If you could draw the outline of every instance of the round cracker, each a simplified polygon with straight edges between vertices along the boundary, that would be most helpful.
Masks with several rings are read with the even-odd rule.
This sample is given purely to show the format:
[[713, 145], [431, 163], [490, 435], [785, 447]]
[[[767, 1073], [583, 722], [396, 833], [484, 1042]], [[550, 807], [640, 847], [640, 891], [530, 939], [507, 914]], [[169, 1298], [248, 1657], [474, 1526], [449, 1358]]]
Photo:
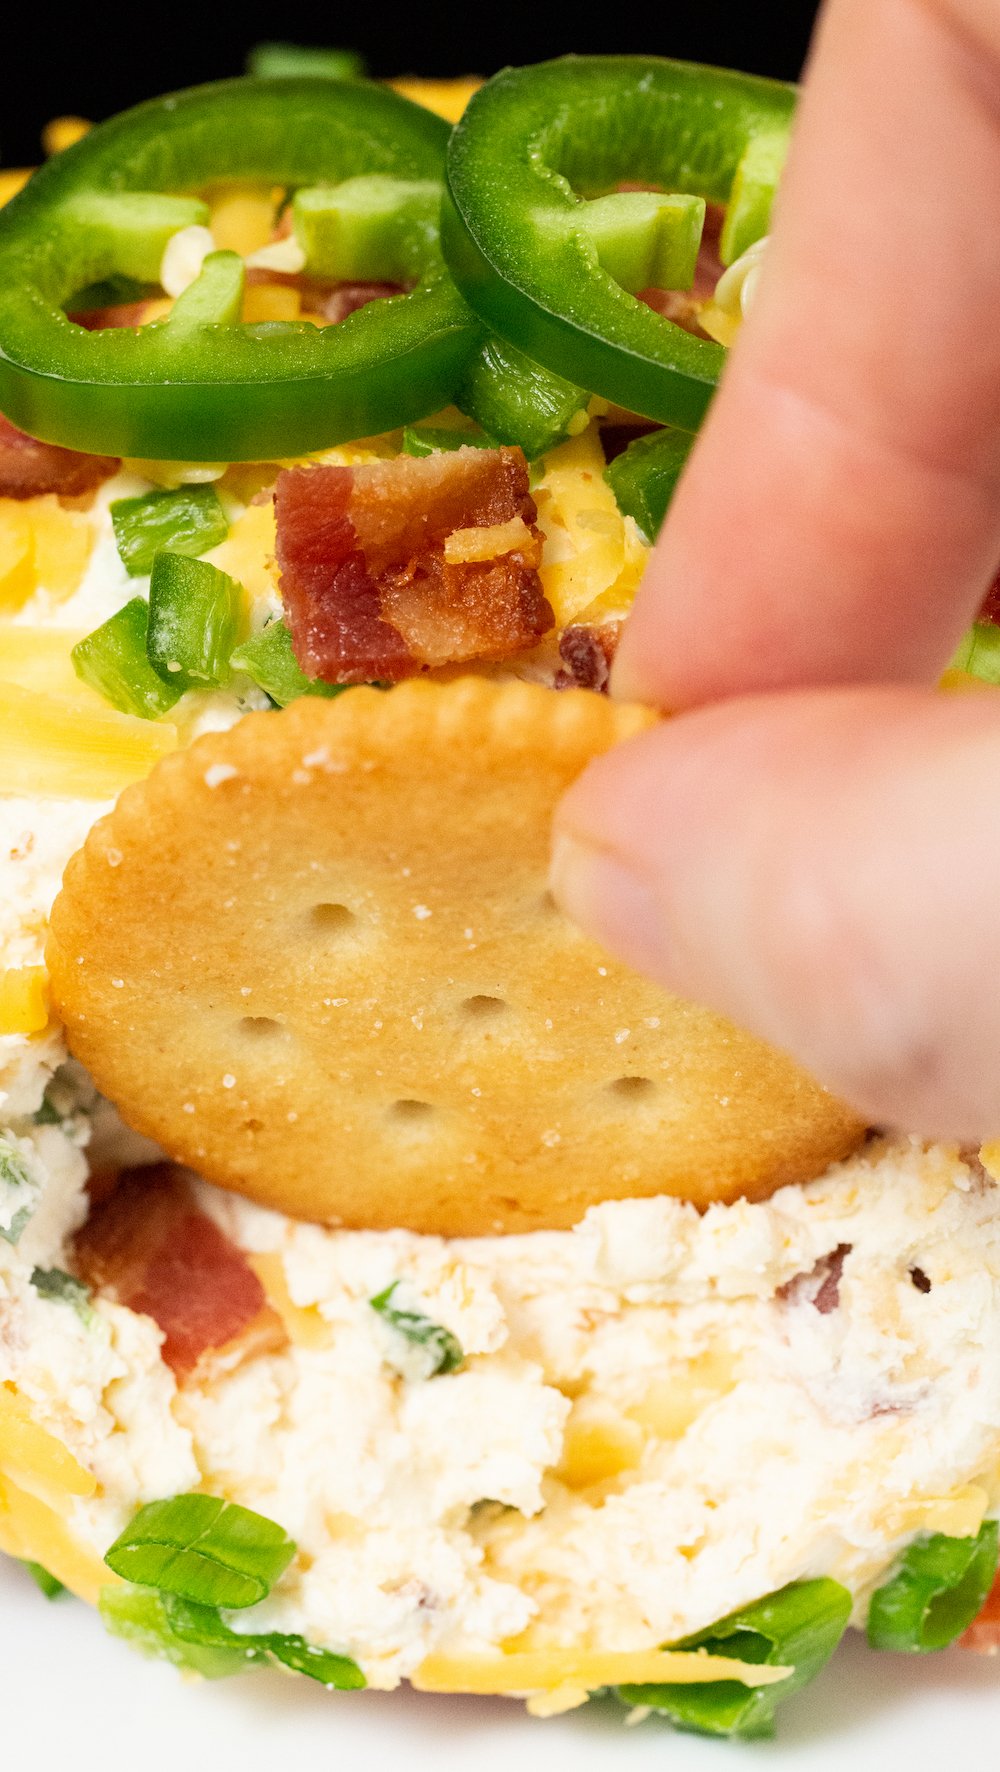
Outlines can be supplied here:
[[53, 994], [73, 1051], [130, 1124], [212, 1181], [297, 1217], [353, 1226], [465, 1235], [571, 1226], [596, 1201], [667, 1192], [699, 1203], [764, 1197], [781, 1184], [810, 1178], [854, 1147], [862, 1132], [857, 1118], [787, 1059], [711, 1012], [675, 999], [609, 957], [559, 913], [545, 888], [550, 822], [558, 797], [592, 757], [646, 726], [654, 716], [586, 692], [472, 678], [302, 699], [281, 712], [251, 714], [228, 732], [206, 736], [127, 790], [70, 864], [53, 914], [49, 960]]

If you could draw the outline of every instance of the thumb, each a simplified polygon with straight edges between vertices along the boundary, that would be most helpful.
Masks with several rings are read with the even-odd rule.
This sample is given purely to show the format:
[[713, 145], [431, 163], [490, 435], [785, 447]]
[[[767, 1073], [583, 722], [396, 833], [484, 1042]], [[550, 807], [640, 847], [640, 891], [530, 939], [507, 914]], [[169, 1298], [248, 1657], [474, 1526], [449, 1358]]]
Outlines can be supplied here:
[[990, 693], [947, 696], [926, 689], [815, 690], [731, 701], [665, 723], [594, 762], [562, 802], [557, 819], [551, 884], [565, 911], [606, 946], [681, 996], [703, 1001], [783, 1049], [875, 1122], [970, 1141], [1000, 1133], [1000, 820], [993, 814], [1000, 778], [1000, 705]]

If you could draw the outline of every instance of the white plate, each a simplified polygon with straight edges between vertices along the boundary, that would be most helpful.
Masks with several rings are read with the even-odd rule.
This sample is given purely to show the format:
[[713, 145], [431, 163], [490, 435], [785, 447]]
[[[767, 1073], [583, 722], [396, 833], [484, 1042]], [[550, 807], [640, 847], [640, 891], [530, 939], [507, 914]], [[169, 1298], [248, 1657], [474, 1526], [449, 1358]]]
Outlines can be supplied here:
[[398, 1772], [588, 1772], [786, 1772], [944, 1772], [980, 1766], [990, 1772], [1000, 1763], [1000, 1661], [958, 1652], [923, 1659], [874, 1655], [857, 1639], [849, 1640], [822, 1677], [781, 1711], [776, 1742], [744, 1746], [683, 1736], [652, 1722], [625, 1731], [618, 1708], [601, 1706], [545, 1722], [529, 1719], [517, 1702], [437, 1698], [404, 1691], [393, 1694], [328, 1694], [310, 1682], [261, 1672], [217, 1684], [185, 1683], [171, 1667], [144, 1660], [104, 1634], [97, 1617], [68, 1597], [49, 1604], [17, 1567], [0, 1559], [0, 1761], [15, 1772], [227, 1772], [375, 1772], [388, 1765]]

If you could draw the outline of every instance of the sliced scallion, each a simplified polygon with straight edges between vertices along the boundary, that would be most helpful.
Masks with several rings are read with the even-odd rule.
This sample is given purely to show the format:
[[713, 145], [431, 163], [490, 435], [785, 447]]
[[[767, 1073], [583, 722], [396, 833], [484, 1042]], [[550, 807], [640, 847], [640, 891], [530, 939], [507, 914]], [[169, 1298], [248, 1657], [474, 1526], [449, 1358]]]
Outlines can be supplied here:
[[163, 549], [191, 556], [201, 555], [224, 540], [228, 532], [228, 524], [216, 493], [211, 485], [195, 484], [168, 490], [159, 490], [113, 502], [110, 511], [119, 553], [129, 575], [141, 576], [150, 572], [156, 554]]
[[9, 1138], [0, 1137], [0, 1238], [12, 1245], [16, 1245], [23, 1231], [33, 1215], [41, 1195], [41, 1183], [32, 1172], [25, 1157]]
[[147, 643], [148, 656], [156, 671], [168, 682], [183, 689], [220, 686], [230, 675], [230, 660], [243, 615], [245, 599], [241, 585], [209, 562], [164, 550], [155, 557], [151, 573]]
[[294, 1557], [296, 1545], [278, 1524], [253, 1511], [215, 1497], [199, 1494], [184, 1494], [143, 1507], [105, 1555], [107, 1566], [127, 1580], [157, 1589], [209, 1607], [243, 1608], [263, 1599]]
[[985, 1522], [976, 1537], [960, 1538], [937, 1534], [922, 1537], [908, 1548], [895, 1575], [872, 1594], [867, 1627], [868, 1637], [874, 1648], [913, 1653], [927, 1653], [948, 1647], [968, 1628], [983, 1606], [996, 1573], [1000, 1544], [998, 1522], [992, 1520]]
[[229, 1677], [249, 1670], [261, 1658], [252, 1651], [225, 1646], [204, 1646], [182, 1640], [173, 1630], [168, 1619], [164, 1596], [152, 1589], [125, 1584], [103, 1587], [99, 1597], [99, 1611], [108, 1633], [128, 1642], [142, 1654], [167, 1660], [175, 1666], [208, 1679]]
[[64, 1584], [49, 1572], [44, 1566], [37, 1562], [29, 1560], [22, 1560], [22, 1565], [45, 1597], [50, 1600], [54, 1600], [67, 1591]]
[[629, 1705], [647, 1707], [666, 1715], [677, 1728], [710, 1735], [758, 1738], [773, 1735], [775, 1707], [813, 1678], [833, 1654], [847, 1625], [852, 1605], [850, 1593], [834, 1580], [820, 1579], [794, 1583], [735, 1612], [707, 1630], [668, 1647], [687, 1650], [704, 1648], [709, 1654], [732, 1657], [751, 1664], [792, 1667], [790, 1677], [767, 1687], [750, 1689], [733, 1680], [696, 1685], [669, 1684], [619, 1687], [618, 1696]]
[[426, 1352], [430, 1365], [427, 1377], [447, 1374], [457, 1370], [463, 1365], [465, 1357], [461, 1344], [451, 1331], [418, 1311], [401, 1308], [392, 1302], [394, 1293], [401, 1282], [397, 1281], [369, 1300], [370, 1305], [388, 1324], [408, 1341]]
[[279, 706], [284, 706], [303, 695], [335, 696], [343, 692], [347, 685], [330, 684], [310, 678], [302, 671], [294, 654], [290, 631], [283, 620], [274, 620], [232, 652], [230, 661], [232, 669], [243, 672]]
[[193, 1604], [170, 1595], [165, 1601], [165, 1612], [171, 1628], [181, 1641], [207, 1647], [240, 1647], [245, 1655], [249, 1650], [259, 1660], [266, 1661], [270, 1658], [327, 1686], [342, 1690], [361, 1689], [366, 1685], [365, 1677], [355, 1662], [348, 1657], [312, 1646], [301, 1635], [276, 1632], [249, 1635], [235, 1632], [222, 1620], [216, 1609]]
[[30, 1276], [30, 1283], [38, 1295], [45, 1300], [65, 1304], [74, 1309], [82, 1322], [88, 1327], [93, 1323], [95, 1315], [89, 1287], [80, 1280], [57, 1267], [46, 1269], [35, 1267]]
[[76, 674], [122, 712], [151, 720], [157, 719], [173, 707], [183, 692], [183, 683], [166, 680], [151, 664], [147, 652], [149, 609], [144, 599], [135, 597], [74, 647], [71, 654]]

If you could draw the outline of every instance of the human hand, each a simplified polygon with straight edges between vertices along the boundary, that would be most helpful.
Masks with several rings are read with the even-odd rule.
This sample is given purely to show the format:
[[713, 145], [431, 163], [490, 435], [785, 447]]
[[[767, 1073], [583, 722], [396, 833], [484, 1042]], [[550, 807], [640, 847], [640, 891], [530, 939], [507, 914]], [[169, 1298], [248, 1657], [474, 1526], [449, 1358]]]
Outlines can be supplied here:
[[819, 28], [759, 293], [676, 498], [615, 663], [613, 692], [684, 714], [594, 764], [564, 800], [557, 819], [552, 885], [565, 909], [598, 938], [671, 989], [713, 1005], [791, 1053], [876, 1121], [969, 1140], [1000, 1132], [1000, 719], [992, 694], [943, 696], [931, 687], [981, 602], [1000, 555], [1000, 12], [989, 0], [830, 0]]

